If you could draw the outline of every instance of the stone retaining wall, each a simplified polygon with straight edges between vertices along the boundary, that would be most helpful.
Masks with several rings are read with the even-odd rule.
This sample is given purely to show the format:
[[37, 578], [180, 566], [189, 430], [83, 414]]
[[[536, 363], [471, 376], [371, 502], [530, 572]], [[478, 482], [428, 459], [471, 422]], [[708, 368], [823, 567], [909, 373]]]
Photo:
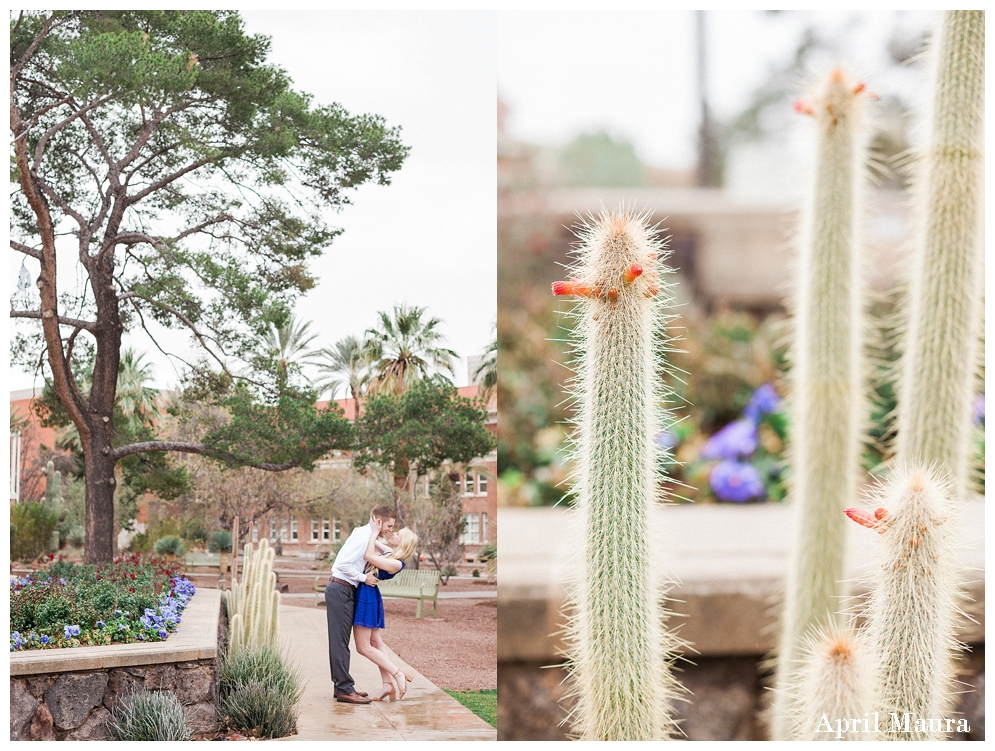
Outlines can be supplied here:
[[226, 623], [222, 615], [219, 590], [199, 590], [184, 612], [181, 627], [164, 642], [19, 652], [11, 654], [10, 702], [10, 740], [108, 740], [111, 711], [119, 700], [133, 690], [142, 688], [173, 693], [186, 708], [194, 734], [207, 738], [217, 732], [218, 665], [219, 645], [223, 644]]

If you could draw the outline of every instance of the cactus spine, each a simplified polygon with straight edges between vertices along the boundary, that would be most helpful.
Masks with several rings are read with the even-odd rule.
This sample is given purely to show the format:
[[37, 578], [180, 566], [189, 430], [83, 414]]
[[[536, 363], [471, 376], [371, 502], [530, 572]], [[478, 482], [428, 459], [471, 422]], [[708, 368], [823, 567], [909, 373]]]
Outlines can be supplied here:
[[930, 142], [919, 161], [916, 185], [917, 216], [923, 223], [917, 231], [907, 333], [902, 364], [898, 409], [897, 454], [900, 461], [937, 465], [950, 474], [958, 497], [966, 491], [970, 475], [970, 424], [984, 284], [982, 240], [984, 73], [984, 11], [947, 11], [934, 46], [935, 84]]
[[796, 507], [794, 541], [777, 662], [776, 692], [771, 715], [773, 739], [789, 740], [792, 721], [798, 711], [797, 680], [795, 676], [804, 640], [811, 637], [815, 626], [834, 625], [845, 559], [845, 519], [842, 513], [855, 494], [866, 397], [863, 382], [863, 272], [857, 257], [857, 209], [862, 170], [866, 157], [866, 130], [861, 125], [863, 85], [852, 82], [838, 69], [825, 78], [812, 105], [799, 103], [795, 108], [815, 119], [818, 142], [813, 193], [803, 224], [792, 354], [791, 438], [792, 500]]
[[[881, 547], [866, 613], [868, 646], [875, 659], [874, 683], [875, 709], [890, 721], [882, 723], [879, 740], [936, 740], [944, 738], [938, 728], [930, 727], [928, 719], [950, 717], [956, 643], [955, 631], [958, 597], [956, 559], [951, 526], [946, 520], [950, 509], [950, 483], [940, 479], [938, 471], [898, 468], [886, 484], [877, 488], [874, 499], [880, 506], [873, 515], [852, 509], [846, 513], [857, 521], [881, 533]], [[912, 716], [907, 731], [901, 720], [907, 712]], [[892, 712], [898, 714], [899, 724], [892, 721]], [[923, 726], [915, 722], [921, 718], [928, 720]]]
[[[798, 725], [793, 734], [802, 740], [874, 740], [869, 723], [863, 723], [873, 705], [870, 692], [869, 660], [861, 647], [856, 634], [848, 630], [830, 630], [820, 632], [810, 641], [800, 674], [801, 711], [797, 719]], [[827, 725], [834, 732], [826, 732]]]
[[579, 561], [581, 586], [572, 591], [572, 618], [567, 628], [568, 663], [576, 704], [570, 719], [578, 736], [586, 740], [648, 740], [669, 738], [676, 730], [670, 706], [679, 687], [669, 669], [678, 640], [665, 629], [662, 582], [655, 576], [647, 527], [659, 494], [654, 438], [661, 429], [659, 381], [665, 304], [670, 293], [661, 283], [659, 261], [664, 246], [652, 237], [644, 216], [621, 210], [591, 220], [579, 230], [581, 243], [573, 269], [576, 279], [553, 284], [554, 294], [573, 294], [581, 298], [576, 309], [576, 390], [578, 433], [575, 437], [575, 492], [586, 527], [583, 559]]
[[247, 543], [244, 548], [244, 565], [241, 579], [233, 578], [231, 590], [224, 592], [226, 610], [230, 618], [229, 652], [234, 655], [246, 648], [268, 646], [277, 649], [279, 594], [276, 588], [276, 574], [272, 569], [275, 553], [264, 538], [254, 553], [252, 543]]

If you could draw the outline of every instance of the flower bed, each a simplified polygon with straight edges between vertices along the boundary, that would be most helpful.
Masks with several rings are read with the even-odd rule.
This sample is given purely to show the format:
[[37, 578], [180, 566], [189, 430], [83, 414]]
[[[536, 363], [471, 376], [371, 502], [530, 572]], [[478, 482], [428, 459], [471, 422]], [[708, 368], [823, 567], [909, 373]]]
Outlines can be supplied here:
[[10, 599], [10, 651], [102, 645], [106, 644], [162, 641], [178, 628], [183, 610], [195, 592], [194, 584], [178, 574], [179, 565], [155, 559], [145, 561], [138, 554], [112, 562], [93, 565], [76, 565], [62, 559], [53, 561], [46, 569], [11, 580]]

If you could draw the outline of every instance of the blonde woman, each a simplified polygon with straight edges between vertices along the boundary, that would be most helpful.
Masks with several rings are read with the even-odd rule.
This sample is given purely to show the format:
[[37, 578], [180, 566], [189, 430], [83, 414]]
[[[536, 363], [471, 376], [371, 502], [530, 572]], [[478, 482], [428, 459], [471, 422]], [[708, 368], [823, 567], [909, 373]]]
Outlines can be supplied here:
[[[382, 639], [382, 631], [385, 627], [383, 602], [379, 587], [360, 583], [356, 591], [356, 606], [353, 629], [357, 651], [377, 665], [380, 671], [383, 685], [380, 693], [370, 698], [381, 701], [387, 697], [394, 698], [396, 681], [396, 698], [403, 698], [411, 677], [405, 674], [388, 657], [386, 647]], [[408, 527], [392, 533], [387, 538], [388, 548], [377, 542], [382, 523], [374, 518], [372, 525], [374, 530], [366, 551], [367, 571], [375, 573], [380, 580], [391, 578], [405, 566], [404, 561], [414, 555], [418, 538]]]

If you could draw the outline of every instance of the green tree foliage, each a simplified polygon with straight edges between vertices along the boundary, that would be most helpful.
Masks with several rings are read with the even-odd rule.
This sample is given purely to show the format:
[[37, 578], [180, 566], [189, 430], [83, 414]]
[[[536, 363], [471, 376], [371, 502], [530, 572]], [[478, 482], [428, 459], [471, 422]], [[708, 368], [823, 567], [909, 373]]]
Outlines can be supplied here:
[[59, 523], [58, 512], [39, 501], [28, 501], [11, 505], [10, 510], [10, 554], [12, 560], [31, 562], [44, 552], [51, 536]]
[[[250, 433], [254, 450], [277, 448], [274, 455], [233, 449], [234, 433], [184, 447], [151, 440], [115, 447], [114, 407], [123, 333], [152, 322], [189, 331], [204, 357], [188, 364], [202, 382], [216, 384], [215, 399], [238, 417], [272, 426], [313, 402], [313, 394], [287, 386], [274, 357], [251, 355], [270, 326], [286, 327], [294, 298], [315, 285], [306, 265], [342, 231], [323, 222], [327, 212], [349, 202], [349, 190], [367, 182], [387, 184], [408, 153], [397, 132], [376, 115], [352, 116], [337, 104], [315, 106], [308, 95], [295, 91], [285, 71], [265, 62], [270, 40], [246, 34], [235, 11], [22, 11], [11, 23], [11, 123], [17, 191], [12, 198], [11, 248], [37, 261], [39, 299], [11, 311], [11, 317], [41, 322], [41, 333], [20, 334], [13, 350], [21, 365], [46, 364], [53, 391], [80, 435], [86, 464], [88, 561], [109, 559], [113, 550], [113, 495], [116, 462], [141, 452], [174, 450], [251, 459], [256, 466], [276, 469], [307, 462], [334, 446], [322, 441], [335, 431], [315, 415], [304, 423], [315, 431], [304, 438], [299, 430], [282, 443]], [[61, 258], [62, 279], [56, 273], [56, 239], [74, 254]], [[252, 373], [232, 370], [233, 361], [249, 357]], [[91, 365], [92, 386], [86, 394], [78, 377]], [[209, 363], [226, 378], [209, 375]]]
[[370, 363], [366, 352], [360, 340], [353, 336], [349, 336], [337, 342], [334, 346], [321, 349], [316, 355], [320, 375], [315, 387], [320, 395], [327, 391], [333, 400], [343, 387], [346, 397], [350, 396], [358, 402], [371, 376], [369, 367]]
[[563, 149], [560, 157], [564, 180], [567, 185], [592, 186], [633, 187], [643, 185], [642, 164], [631, 143], [627, 141], [614, 139], [604, 130], [589, 134], [583, 134], [576, 137]]
[[[494, 436], [486, 428], [487, 412], [469, 399], [459, 396], [456, 388], [440, 379], [416, 381], [404, 394], [378, 393], [368, 399], [364, 413], [357, 422], [357, 450], [353, 465], [362, 472], [373, 466], [384, 467], [394, 476], [396, 488], [403, 489], [412, 469], [420, 477], [446, 463], [463, 464], [489, 453], [494, 446]], [[399, 517], [403, 520], [402, 510], [398, 508]]]

